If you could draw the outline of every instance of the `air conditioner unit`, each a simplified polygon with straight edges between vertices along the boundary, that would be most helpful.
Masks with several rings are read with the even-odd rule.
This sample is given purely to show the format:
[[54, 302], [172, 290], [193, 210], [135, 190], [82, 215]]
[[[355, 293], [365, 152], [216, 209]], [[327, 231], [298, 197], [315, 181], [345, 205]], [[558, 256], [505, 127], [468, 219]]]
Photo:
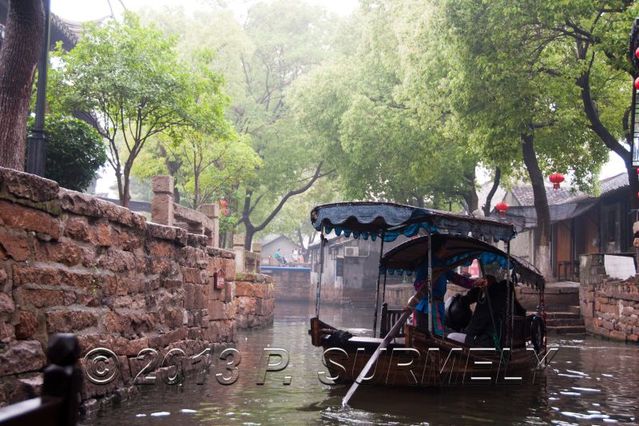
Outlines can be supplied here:
[[345, 247], [344, 250], [344, 256], [347, 257], [359, 257], [359, 247]]

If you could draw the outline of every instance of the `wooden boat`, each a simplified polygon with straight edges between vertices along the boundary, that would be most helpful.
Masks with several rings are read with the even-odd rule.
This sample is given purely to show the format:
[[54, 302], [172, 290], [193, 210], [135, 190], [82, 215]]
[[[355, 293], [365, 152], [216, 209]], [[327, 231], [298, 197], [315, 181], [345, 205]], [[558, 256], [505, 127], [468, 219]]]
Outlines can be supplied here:
[[[324, 234], [332, 231], [356, 238], [379, 238], [382, 244], [373, 330], [376, 336], [378, 311], [381, 318], [379, 337], [360, 337], [336, 328], [319, 319], [323, 260], [321, 255], [320, 278], [316, 298], [316, 316], [311, 319], [309, 332], [314, 346], [324, 348], [323, 361], [328, 371], [322, 379], [325, 383], [349, 383], [356, 380], [373, 354], [380, 352], [373, 367], [361, 381], [376, 385], [399, 386], [439, 386], [465, 383], [482, 384], [535, 382], [540, 375], [539, 370], [544, 364], [546, 349], [544, 322], [544, 277], [531, 265], [510, 255], [510, 242], [515, 234], [514, 226], [503, 222], [396, 204], [366, 202], [362, 203], [341, 203], [318, 206], [311, 213], [312, 224], [322, 235], [322, 246], [325, 241]], [[413, 273], [425, 260], [428, 264], [429, 283], [442, 272], [469, 264], [475, 259], [479, 261], [484, 272], [491, 267], [510, 283], [502, 316], [499, 320], [499, 334], [493, 347], [473, 347], [447, 338], [447, 331], [442, 337], [435, 333], [431, 318], [426, 329], [397, 321], [406, 317], [402, 309], [390, 310], [384, 302], [386, 277], [390, 273]], [[518, 316], [515, 308], [516, 301], [513, 283], [530, 285], [539, 291], [538, 313], [526, 316]], [[431, 248], [434, 244], [446, 247], [446, 258], [433, 268]], [[387, 252], [383, 252], [383, 243], [396, 239], [401, 234], [411, 239]], [[493, 242], [502, 242], [507, 247], [505, 252], [495, 246]], [[393, 336], [387, 334], [391, 329], [398, 330]], [[427, 299], [432, 299], [430, 286]]]

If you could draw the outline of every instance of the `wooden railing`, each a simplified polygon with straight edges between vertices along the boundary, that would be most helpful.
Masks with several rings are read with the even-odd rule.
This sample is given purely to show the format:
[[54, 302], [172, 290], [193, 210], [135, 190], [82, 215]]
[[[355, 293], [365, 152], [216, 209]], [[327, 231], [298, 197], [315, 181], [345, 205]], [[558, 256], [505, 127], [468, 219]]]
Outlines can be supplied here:
[[[392, 327], [400, 318], [403, 312], [403, 309], [388, 309], [387, 303], [382, 304], [382, 311], [380, 329], [380, 336], [385, 336], [389, 332]], [[404, 327], [401, 327], [396, 337], [404, 337]]]
[[45, 368], [43, 377], [42, 396], [14, 404], [0, 409], [0, 426], [36, 425], [47, 426], [71, 426], [77, 423], [82, 377], [82, 373], [77, 361], [80, 354], [80, 346], [77, 338], [71, 334], [56, 334], [49, 339], [47, 357], [49, 365]]

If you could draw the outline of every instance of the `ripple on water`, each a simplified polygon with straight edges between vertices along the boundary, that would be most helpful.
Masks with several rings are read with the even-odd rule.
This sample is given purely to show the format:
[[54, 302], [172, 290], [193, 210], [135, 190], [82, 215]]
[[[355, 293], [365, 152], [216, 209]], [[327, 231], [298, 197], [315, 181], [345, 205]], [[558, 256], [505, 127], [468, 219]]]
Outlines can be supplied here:
[[[472, 387], [414, 390], [359, 387], [360, 398], [351, 410], [340, 410], [341, 399], [347, 387], [322, 387], [316, 379], [314, 371], [322, 366], [320, 348], [312, 347], [307, 336], [307, 323], [296, 320], [289, 324], [276, 319], [274, 328], [239, 335], [237, 345], [243, 356], [238, 383], [224, 388], [216, 382], [214, 368], [203, 388], [186, 379], [184, 388], [179, 392], [159, 387], [145, 388], [140, 397], [124, 402], [117, 408], [86, 422], [89, 426], [109, 426], [113, 424], [201, 426], [207, 424], [232, 424], [252, 426], [267, 424], [381, 425], [410, 424], [450, 424], [452, 418], [459, 418], [459, 423], [482, 426], [489, 421], [493, 424], [552, 424], [559, 425], [586, 424], [635, 424], [636, 406], [639, 400], [639, 347], [603, 345], [599, 340], [587, 338], [584, 342], [565, 341], [570, 347], [562, 347], [543, 376], [545, 383], [539, 386], [493, 387]], [[286, 348], [291, 354], [291, 362], [285, 373], [294, 376], [291, 388], [282, 387], [282, 377], [274, 373], [263, 387], [255, 386], [255, 374], [263, 361], [258, 355], [267, 345]], [[365, 329], [373, 320], [357, 322], [350, 311], [339, 321], [329, 321], [333, 325]], [[624, 358], [625, 354], [632, 354], [633, 358]], [[191, 409], [196, 413], [185, 413]]]
[[589, 375], [586, 373], [580, 371], [574, 370], [566, 369], [566, 372], [580, 376], [584, 377], [588, 377]]
[[170, 412], [165, 411], [162, 411], [158, 412], [154, 412], [149, 415], [153, 417], [158, 417], [169, 416], [170, 414]]
[[597, 393], [602, 391], [599, 389], [583, 387], [572, 387], [573, 390], [585, 392], [593, 392]]
[[590, 413], [586, 414], [574, 412], [564, 411], [560, 413], [565, 416], [579, 419], [584, 420], [602, 419], [606, 419], [610, 417], [609, 415], [599, 413], [597, 414], [592, 414]]

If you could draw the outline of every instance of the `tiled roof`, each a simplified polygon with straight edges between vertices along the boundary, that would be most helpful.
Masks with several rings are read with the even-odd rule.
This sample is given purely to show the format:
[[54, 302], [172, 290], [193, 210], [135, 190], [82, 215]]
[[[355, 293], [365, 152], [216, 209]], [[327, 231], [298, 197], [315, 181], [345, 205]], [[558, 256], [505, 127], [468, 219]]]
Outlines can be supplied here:
[[[547, 198], [550, 206], [582, 201], [594, 197], [581, 191], [574, 191], [566, 187], [562, 187], [556, 190], [551, 186], [545, 186]], [[600, 196], [624, 187], [628, 185], [628, 176], [625, 171], [615, 176], [600, 180]], [[510, 190], [512, 194], [522, 207], [534, 205], [534, 199], [533, 190], [531, 185], [517, 185]]]
[[[547, 186], [545, 187], [549, 205], [563, 204], [567, 202], [587, 198], [589, 195], [579, 191], [573, 191], [565, 187], [561, 187], [555, 190], [552, 186]], [[530, 206], [534, 205], [534, 197], [532, 185], [520, 185], [518, 186], [514, 186], [511, 190], [512, 195], [514, 196], [521, 206]]]
[[628, 177], [627, 172], [624, 171], [618, 175], [604, 179], [600, 181], [601, 193], [602, 195], [606, 193], [610, 192], [628, 185]]

